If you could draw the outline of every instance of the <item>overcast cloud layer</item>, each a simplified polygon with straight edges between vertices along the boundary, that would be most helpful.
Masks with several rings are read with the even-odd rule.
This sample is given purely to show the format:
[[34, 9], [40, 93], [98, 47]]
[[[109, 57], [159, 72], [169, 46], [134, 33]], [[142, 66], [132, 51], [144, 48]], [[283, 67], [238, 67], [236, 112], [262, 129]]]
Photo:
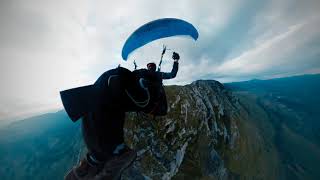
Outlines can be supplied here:
[[[0, 120], [63, 108], [59, 98], [59, 91], [70, 88], [92, 84], [101, 73], [120, 64], [133, 70], [132, 60], [136, 60], [140, 68], [144, 67], [149, 60], [158, 63], [163, 44], [167, 45], [170, 50], [166, 55], [162, 70], [171, 70], [172, 62], [170, 57], [173, 51], [179, 52], [181, 56], [180, 69], [176, 79], [169, 81], [165, 84], [186, 84], [198, 79], [214, 79], [224, 82], [246, 80], [256, 78], [269, 78], [320, 72], [320, 63], [319, 59], [320, 51], [320, 0], [272, 0], [268, 1], [244, 0], [195, 0], [191, 1], [179, 0], [171, 1], [167, 0], [152, 1], [148, 0], [134, 1], [110, 1], [56, 0], [52, 1], [38, 0], [0, 0], [0, 78], [1, 82], [0, 105]], [[121, 61], [121, 48], [127, 37], [137, 28], [141, 25], [152, 20], [165, 17], [171, 17], [180, 18], [190, 22], [199, 30], [199, 38], [197, 42], [179, 37], [160, 40], [149, 44], [133, 53], [127, 62]]]

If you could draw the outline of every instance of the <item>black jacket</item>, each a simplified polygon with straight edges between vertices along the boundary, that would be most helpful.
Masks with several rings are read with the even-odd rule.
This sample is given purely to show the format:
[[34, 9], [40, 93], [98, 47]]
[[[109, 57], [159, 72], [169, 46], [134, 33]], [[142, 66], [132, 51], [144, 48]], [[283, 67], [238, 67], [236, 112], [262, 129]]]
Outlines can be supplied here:
[[174, 62], [171, 72], [157, 72], [159, 71], [153, 72], [152, 71], [145, 69], [141, 69], [133, 71], [133, 72], [138, 79], [142, 78], [146, 80], [147, 82], [148, 91], [150, 92], [150, 96], [151, 96], [149, 104], [143, 111], [151, 114], [160, 116], [168, 114], [167, 113], [167, 103], [165, 91], [162, 82], [163, 79], [170, 79], [175, 78], [178, 71], [178, 62]]

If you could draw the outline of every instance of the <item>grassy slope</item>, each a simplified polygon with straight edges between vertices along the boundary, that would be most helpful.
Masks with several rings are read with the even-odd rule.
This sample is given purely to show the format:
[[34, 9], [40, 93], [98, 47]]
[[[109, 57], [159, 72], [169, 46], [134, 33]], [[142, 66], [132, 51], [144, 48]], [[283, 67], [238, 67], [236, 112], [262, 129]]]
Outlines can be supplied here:
[[320, 90], [320, 75], [306, 75], [301, 76], [268, 80], [263, 81], [259, 80], [227, 84], [225, 85], [238, 95], [243, 106], [249, 113], [250, 117], [248, 123], [258, 129], [257, 134], [261, 135], [269, 145], [261, 146], [266, 148], [271, 147], [271, 150], [277, 152], [269, 155], [269, 158], [275, 158], [278, 162], [279, 179], [320, 179], [320, 173], [317, 168], [320, 154], [320, 114], [319, 107], [320, 99], [318, 93]]
[[260, 107], [255, 104], [255, 97], [250, 97], [250, 98], [246, 95], [239, 95], [240, 101], [246, 112], [242, 112], [243, 116], [239, 117], [239, 125], [240, 137], [239, 144], [235, 150], [231, 151], [227, 151], [226, 165], [231, 172], [238, 175], [239, 179], [276, 179], [280, 176], [279, 168], [279, 164], [278, 154], [275, 146], [273, 142], [274, 130], [268, 119], [269, 118], [265, 111]]

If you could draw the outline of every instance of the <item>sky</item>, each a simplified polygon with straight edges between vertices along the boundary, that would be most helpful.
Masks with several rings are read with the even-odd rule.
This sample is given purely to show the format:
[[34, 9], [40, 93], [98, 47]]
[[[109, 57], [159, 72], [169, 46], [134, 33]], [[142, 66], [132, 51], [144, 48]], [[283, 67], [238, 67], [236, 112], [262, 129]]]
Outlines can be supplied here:
[[[199, 79], [213, 79], [222, 82], [230, 82], [254, 79], [265, 79], [312, 73], [320, 73], [320, 0], [267, 0], [263, 1], [249, 0], [166, 0], [157, 1], [143, 0], [134, 1], [80, 0], [0, 0], [0, 75], [1, 88], [0, 99], [0, 121], [19, 118], [41, 113], [62, 109], [62, 105], [59, 95], [59, 91], [71, 88], [92, 84], [102, 73], [119, 65], [133, 70], [133, 59], [137, 62], [139, 68], [144, 68], [149, 61], [158, 63], [164, 44], [170, 49], [165, 53], [162, 71], [170, 71], [172, 67], [171, 54], [175, 51], [179, 53], [181, 57], [179, 71], [176, 78], [168, 81], [164, 84], [187, 84]], [[165, 38], [151, 43], [133, 52], [126, 63], [121, 57], [122, 46], [129, 35], [140, 26], [150, 21], [167, 17], [179, 18], [192, 23], [198, 30], [200, 38], [196, 41], [181, 37]]]

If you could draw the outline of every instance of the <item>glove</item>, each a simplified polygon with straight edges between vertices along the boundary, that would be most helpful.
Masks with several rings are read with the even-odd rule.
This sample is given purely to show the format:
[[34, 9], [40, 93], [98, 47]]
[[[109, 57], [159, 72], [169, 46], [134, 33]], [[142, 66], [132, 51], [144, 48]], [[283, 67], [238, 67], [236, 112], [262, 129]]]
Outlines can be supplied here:
[[178, 61], [180, 58], [179, 54], [175, 52], [173, 52], [172, 58], [176, 61]]

